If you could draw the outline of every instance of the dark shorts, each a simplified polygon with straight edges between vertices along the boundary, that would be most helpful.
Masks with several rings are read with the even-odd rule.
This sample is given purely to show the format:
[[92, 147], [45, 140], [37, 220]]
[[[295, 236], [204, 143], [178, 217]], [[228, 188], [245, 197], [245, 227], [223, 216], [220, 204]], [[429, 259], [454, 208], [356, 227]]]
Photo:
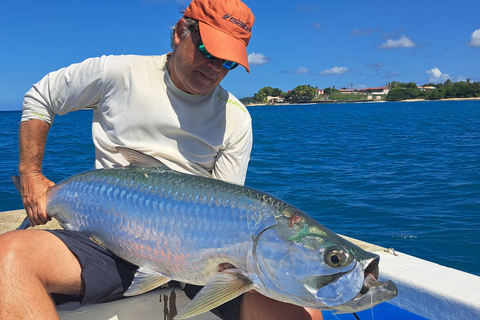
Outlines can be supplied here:
[[[74, 310], [84, 304], [93, 302], [97, 303], [109, 301], [122, 298], [124, 293], [131, 284], [135, 272], [138, 267], [125, 261], [91, 240], [85, 234], [73, 231], [57, 230], [46, 230], [56, 236], [65, 243], [70, 250], [78, 259], [82, 267], [82, 277], [85, 283], [85, 294], [81, 296], [75, 296], [56, 294], [52, 294], [58, 310]], [[222, 319], [234, 320], [238, 319], [242, 295], [212, 310], [211, 311]], [[199, 292], [202, 287], [187, 284], [183, 290], [187, 296], [191, 299]], [[171, 281], [168, 286], [179, 288], [179, 282]]]

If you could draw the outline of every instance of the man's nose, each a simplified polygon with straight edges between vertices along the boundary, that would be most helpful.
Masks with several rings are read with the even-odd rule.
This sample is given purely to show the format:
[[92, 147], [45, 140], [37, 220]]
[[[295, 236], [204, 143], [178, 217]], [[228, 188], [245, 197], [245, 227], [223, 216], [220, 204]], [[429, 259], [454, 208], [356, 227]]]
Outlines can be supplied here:
[[224, 59], [214, 58], [212, 59], [210, 59], [209, 64], [216, 72], [220, 72], [222, 70], [224, 61], [222, 60]]

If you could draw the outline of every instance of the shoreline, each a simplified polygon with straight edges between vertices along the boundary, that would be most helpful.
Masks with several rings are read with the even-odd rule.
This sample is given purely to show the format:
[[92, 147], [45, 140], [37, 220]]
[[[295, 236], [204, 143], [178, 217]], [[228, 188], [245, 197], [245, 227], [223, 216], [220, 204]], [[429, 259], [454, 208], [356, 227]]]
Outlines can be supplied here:
[[363, 103], [386, 102], [409, 102], [432, 101], [479, 101], [480, 97], [471, 97], [469, 98], [460, 98], [440, 99], [436, 100], [418, 99], [409, 99], [396, 101], [378, 100], [362, 100], [340, 101], [328, 100], [297, 103], [265, 103], [247, 104], [244, 106], [249, 107], [262, 106], [287, 105], [310, 104], [314, 104], [337, 103], [354, 103], [359, 102]]
[[[327, 100], [306, 102], [296, 103], [262, 103], [244, 104], [244, 106], [249, 107], [273, 105], [279, 106], [282, 105], [288, 105], [311, 104], [319, 104], [342, 103], [373, 103], [380, 102], [378, 103], [385, 102], [408, 102], [431, 101], [479, 101], [480, 97], [472, 97], [468, 98], [460, 98], [440, 99], [436, 100], [418, 99], [409, 99], [396, 101], [378, 100], [357, 100], [343, 101]], [[0, 112], [9, 111], [21, 111], [21, 109], [15, 110], [10, 109], [4, 110], [0, 110]], [[84, 108], [80, 110], [90, 110], [93, 108]]]
[[480, 100], [480, 97], [472, 97], [468, 98], [459, 98], [441, 99], [436, 100], [418, 99], [412, 99], [402, 100], [398, 102], [409, 102], [428, 101], [473, 101]]

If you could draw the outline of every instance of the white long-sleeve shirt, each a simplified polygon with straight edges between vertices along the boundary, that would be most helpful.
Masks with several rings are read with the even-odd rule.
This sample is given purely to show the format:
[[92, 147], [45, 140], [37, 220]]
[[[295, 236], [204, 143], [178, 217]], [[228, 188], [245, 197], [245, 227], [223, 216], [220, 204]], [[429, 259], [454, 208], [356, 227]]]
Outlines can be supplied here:
[[118, 145], [134, 149], [157, 158], [174, 170], [223, 180], [238, 184], [244, 184], [252, 145], [252, 132], [250, 115], [241, 102], [220, 86], [208, 94], [202, 96], [189, 94], [179, 89], [173, 84], [166, 67], [167, 55], [159, 56], [132, 56], [105, 56], [89, 59], [51, 73], [46, 76], [26, 93], [23, 107], [22, 120], [39, 119], [52, 124], [55, 115], [61, 115], [87, 107], [93, 107], [92, 136], [96, 151], [95, 168], [102, 168], [128, 165], [127, 161], [115, 150]]

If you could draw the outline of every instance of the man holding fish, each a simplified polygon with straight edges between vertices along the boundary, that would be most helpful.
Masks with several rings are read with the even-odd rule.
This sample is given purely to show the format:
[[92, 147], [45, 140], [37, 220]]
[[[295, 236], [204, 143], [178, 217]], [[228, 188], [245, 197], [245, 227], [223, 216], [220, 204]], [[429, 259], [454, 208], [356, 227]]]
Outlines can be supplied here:
[[[239, 0], [193, 0], [172, 32], [173, 52], [162, 56], [112, 56], [89, 59], [49, 74], [34, 86], [25, 96], [20, 131], [20, 160], [19, 167], [22, 197], [31, 226], [44, 224], [51, 219], [46, 212], [46, 193], [55, 184], [42, 175], [41, 166], [47, 135], [54, 116], [89, 107], [94, 109], [92, 132], [96, 155], [96, 169], [125, 166], [129, 164], [115, 147], [122, 146], [137, 150], [160, 160], [170, 168], [181, 172], [223, 180], [240, 185], [244, 184], [252, 143], [251, 119], [245, 107], [232, 95], [219, 85], [228, 72], [240, 65], [249, 71], [246, 48], [250, 39], [254, 18], [249, 8]], [[56, 308], [71, 310], [85, 303], [111, 298], [122, 294], [129, 286], [137, 267], [117, 257], [86, 237], [74, 232], [29, 230], [11, 232], [0, 236], [0, 319], [58, 319]], [[276, 301], [252, 291], [217, 308], [214, 312], [223, 319], [321, 319], [321, 311]], [[192, 297], [200, 289], [187, 285], [185, 292]], [[235, 266], [221, 265], [219, 269]]]

